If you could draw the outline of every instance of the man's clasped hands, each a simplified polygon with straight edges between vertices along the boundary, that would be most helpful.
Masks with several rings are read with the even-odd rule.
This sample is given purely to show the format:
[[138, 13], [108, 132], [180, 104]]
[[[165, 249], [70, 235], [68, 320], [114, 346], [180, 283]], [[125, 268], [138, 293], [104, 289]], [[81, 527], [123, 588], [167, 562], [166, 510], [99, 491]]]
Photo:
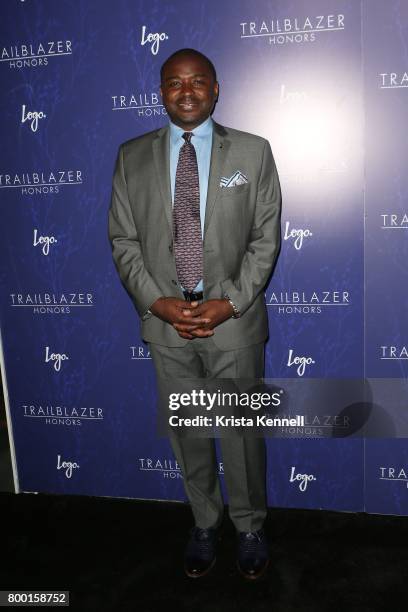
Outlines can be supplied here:
[[172, 325], [177, 331], [180, 337], [191, 340], [195, 338], [200, 338], [213, 336], [215, 327], [229, 318], [231, 318], [234, 313], [231, 303], [226, 299], [210, 299], [201, 303], [197, 302], [190, 302], [174, 297], [161, 297], [150, 307], [150, 311], [156, 316]]

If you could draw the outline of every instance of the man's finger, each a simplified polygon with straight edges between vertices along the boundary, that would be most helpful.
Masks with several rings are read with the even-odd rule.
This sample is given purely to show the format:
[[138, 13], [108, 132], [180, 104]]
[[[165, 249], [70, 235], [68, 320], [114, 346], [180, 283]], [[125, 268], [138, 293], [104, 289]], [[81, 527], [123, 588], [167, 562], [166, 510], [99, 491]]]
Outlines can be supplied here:
[[194, 316], [195, 317], [199, 316], [207, 318], [211, 316], [210, 313], [214, 313], [214, 312], [211, 308], [203, 307], [205, 305], [199, 305], [196, 310], [190, 313], [190, 316]]
[[188, 311], [194, 310], [198, 307], [199, 303], [200, 302], [191, 302], [180, 300], [179, 299], [176, 305], [177, 307], [186, 310], [190, 310]]
[[201, 312], [197, 312], [197, 308], [192, 309], [186, 310], [187, 309], [182, 309], [182, 312], [183, 316], [187, 316], [194, 317], [200, 316]]
[[183, 337], [181, 338], [190, 340], [194, 339], [194, 336], [185, 332], [178, 332], [180, 337]]
[[186, 317], [182, 316], [184, 317], [180, 317], [173, 323], [176, 323], [182, 325], [203, 326], [209, 323], [211, 319], [205, 318], [190, 318]]
[[195, 323], [189, 324], [182, 322], [184, 323], [173, 323], [173, 327], [178, 331], [190, 332], [193, 330], [197, 329], [202, 328], [202, 324], [197, 324]]
[[191, 333], [193, 336], [198, 337], [208, 337], [214, 335], [214, 330], [210, 329], [207, 330], [202, 328], [198, 328], [200, 329], [193, 330]]

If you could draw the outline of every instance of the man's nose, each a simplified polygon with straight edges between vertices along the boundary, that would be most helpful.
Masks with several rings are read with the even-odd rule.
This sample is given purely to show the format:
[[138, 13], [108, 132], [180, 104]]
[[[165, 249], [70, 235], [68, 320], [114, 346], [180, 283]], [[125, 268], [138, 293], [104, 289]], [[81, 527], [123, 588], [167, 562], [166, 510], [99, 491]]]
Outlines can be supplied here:
[[186, 83], [182, 83], [181, 92], [183, 95], [187, 96], [191, 96], [193, 91], [193, 89], [191, 83], [185, 82]]

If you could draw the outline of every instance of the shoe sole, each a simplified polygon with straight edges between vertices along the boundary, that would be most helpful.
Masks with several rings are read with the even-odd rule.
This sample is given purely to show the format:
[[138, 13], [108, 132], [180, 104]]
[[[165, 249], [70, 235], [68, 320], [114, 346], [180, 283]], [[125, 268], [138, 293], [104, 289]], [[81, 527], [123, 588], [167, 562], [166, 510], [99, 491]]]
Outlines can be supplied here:
[[212, 570], [216, 562], [216, 557], [215, 557], [210, 566], [203, 572], [199, 574], [195, 573], [194, 574], [187, 572], [189, 571], [185, 568], [184, 567], [185, 574], [190, 578], [194, 578], [192, 579], [204, 577], [206, 575]]
[[253, 581], [257, 580], [263, 576], [268, 568], [269, 564], [269, 559], [261, 571], [257, 574], [253, 575], [249, 575], [242, 571], [242, 570], [238, 562], [237, 563], [237, 567], [240, 573], [246, 580]]

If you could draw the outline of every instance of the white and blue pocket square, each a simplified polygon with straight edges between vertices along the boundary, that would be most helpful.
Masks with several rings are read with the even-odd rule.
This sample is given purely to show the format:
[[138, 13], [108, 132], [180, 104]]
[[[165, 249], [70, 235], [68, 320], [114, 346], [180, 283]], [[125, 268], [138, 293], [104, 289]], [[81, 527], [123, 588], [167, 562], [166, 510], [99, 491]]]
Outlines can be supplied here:
[[220, 187], [225, 188], [236, 187], [234, 186], [242, 185], [248, 183], [248, 179], [240, 170], [236, 170], [231, 177], [221, 177]]

